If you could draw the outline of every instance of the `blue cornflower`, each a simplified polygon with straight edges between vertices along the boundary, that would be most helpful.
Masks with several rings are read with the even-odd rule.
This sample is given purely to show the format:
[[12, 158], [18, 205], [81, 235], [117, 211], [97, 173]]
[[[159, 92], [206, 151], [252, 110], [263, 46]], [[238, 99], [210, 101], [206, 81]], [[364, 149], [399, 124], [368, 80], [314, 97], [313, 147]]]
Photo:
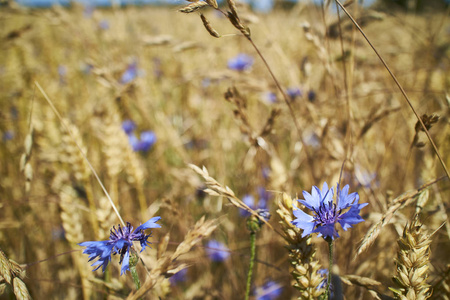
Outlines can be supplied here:
[[212, 240], [208, 242], [206, 247], [206, 251], [211, 260], [215, 262], [221, 262], [227, 259], [230, 255], [229, 250], [224, 244], [215, 240]]
[[3, 142], [5, 142], [13, 139], [15, 135], [14, 131], [10, 130], [8, 130], [3, 133], [3, 137], [2, 138]]
[[102, 271], [104, 272], [108, 264], [111, 260], [111, 254], [120, 254], [120, 263], [122, 264], [121, 271], [121, 275], [129, 269], [130, 250], [133, 245], [132, 241], [139, 241], [142, 248], [141, 252], [151, 243], [147, 240], [152, 234], [145, 235], [144, 230], [152, 228], [160, 228], [160, 224], [156, 224], [162, 217], [154, 217], [138, 227], [133, 232], [133, 228], [129, 222], [124, 228], [120, 224], [116, 230], [115, 225], [111, 230], [109, 240], [103, 241], [91, 241], [79, 243], [79, 245], [87, 248], [82, 252], [89, 255], [89, 262], [97, 258], [99, 259], [91, 265], [94, 266], [98, 266], [92, 271], [95, 271], [102, 266]]
[[292, 88], [288, 88], [286, 91], [287, 96], [289, 97], [291, 101], [295, 100], [298, 97], [302, 97], [303, 93], [300, 89], [301, 88], [295, 87], [290, 87]]
[[262, 95], [262, 99], [267, 103], [270, 104], [276, 103], [277, 101], [277, 97], [275, 93], [273, 92], [267, 92]]
[[134, 80], [138, 75], [138, 68], [137, 61], [133, 61], [132, 63], [127, 66], [127, 68], [122, 75], [120, 81], [121, 84], [127, 84]]
[[313, 90], [309, 90], [307, 96], [308, 96], [308, 100], [311, 102], [314, 102], [316, 99], [316, 92]]
[[129, 143], [134, 151], [136, 152], [140, 150], [140, 142], [136, 135], [134, 134], [129, 134], [128, 137]]
[[140, 141], [139, 150], [143, 151], [145, 152], [150, 150], [155, 143], [156, 141], [156, 134], [152, 131], [142, 131], [140, 137]]
[[228, 68], [232, 70], [240, 71], [244, 71], [249, 69], [253, 65], [253, 61], [254, 61], [252, 57], [246, 54], [240, 54], [235, 57], [229, 60], [228, 61]]
[[316, 272], [323, 278], [324, 278], [319, 284], [317, 287], [318, 290], [326, 288], [328, 281], [328, 269], [320, 269]]
[[[255, 200], [253, 196], [249, 194], [246, 194], [242, 199], [242, 200], [247, 206], [256, 211], [260, 208], [262, 216], [267, 219], [269, 219], [264, 216], [268, 214], [268, 208], [267, 210], [268, 205], [268, 201], [271, 195], [268, 193], [264, 187], [259, 186], [257, 189], [259, 196], [259, 198], [258, 205], [255, 205]], [[244, 209], [240, 209], [240, 215], [243, 217], [248, 217], [252, 214], [251, 213]]]
[[282, 286], [279, 284], [273, 281], [268, 281], [261, 287], [256, 288], [255, 293], [255, 298], [258, 300], [272, 300], [277, 298], [281, 295], [282, 291]]
[[175, 285], [180, 282], [184, 282], [186, 280], [187, 272], [188, 272], [187, 268], [181, 270], [169, 278], [169, 281], [171, 285]]
[[108, 30], [110, 27], [108, 20], [104, 19], [100, 21], [99, 21], [98, 25], [100, 29], [104, 30]]
[[[252, 195], [246, 194], [242, 199], [243, 202], [249, 207], [254, 210], [256, 208], [255, 206], [255, 202], [254, 198]], [[240, 215], [243, 217], [247, 217], [251, 215], [251, 213], [244, 209], [240, 209]]]
[[[337, 201], [333, 204], [333, 188], [329, 189], [325, 181], [321, 191], [317, 186], [313, 186], [311, 194], [303, 190], [304, 200], [297, 200], [309, 209], [314, 212], [313, 216], [307, 214], [298, 208], [293, 211], [296, 218], [292, 223], [303, 230], [302, 237], [313, 233], [317, 233], [325, 239], [329, 238], [333, 239], [340, 236], [339, 235], [335, 226], [338, 222], [345, 231], [353, 225], [364, 221], [359, 214], [361, 209], [369, 203], [358, 204], [359, 196], [356, 192], [348, 195], [349, 187], [347, 184], [341, 191], [338, 184], [337, 191]], [[342, 212], [349, 208], [345, 213]]]
[[129, 135], [136, 129], [136, 125], [134, 121], [127, 119], [122, 122], [122, 128], [125, 132], [128, 136]]

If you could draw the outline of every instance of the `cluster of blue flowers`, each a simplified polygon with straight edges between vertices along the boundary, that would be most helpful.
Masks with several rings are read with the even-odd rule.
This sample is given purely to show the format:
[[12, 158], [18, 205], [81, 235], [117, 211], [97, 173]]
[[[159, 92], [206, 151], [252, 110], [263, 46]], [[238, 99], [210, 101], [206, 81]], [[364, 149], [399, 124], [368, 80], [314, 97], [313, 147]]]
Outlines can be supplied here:
[[97, 266], [93, 271], [98, 270], [101, 266], [103, 272], [105, 271], [107, 266], [111, 260], [111, 256], [114, 254], [120, 254], [120, 263], [122, 264], [121, 271], [121, 275], [131, 268], [129, 266], [130, 252], [133, 246], [133, 241], [139, 241], [142, 248], [141, 253], [151, 243], [147, 240], [152, 234], [145, 235], [144, 230], [152, 228], [160, 228], [160, 224], [156, 224], [162, 217], [154, 217], [138, 227], [133, 232], [133, 228], [129, 222], [124, 228], [119, 224], [117, 230], [114, 226], [111, 230], [109, 240], [103, 241], [91, 241], [80, 243], [79, 245], [87, 248], [82, 252], [89, 255], [89, 261], [96, 259], [98, 260], [92, 264], [93, 267]]
[[317, 233], [325, 239], [333, 239], [340, 237], [335, 226], [338, 222], [345, 231], [356, 224], [364, 221], [360, 215], [360, 210], [369, 203], [358, 204], [359, 200], [359, 195], [355, 193], [348, 194], [349, 186], [347, 185], [341, 190], [338, 184], [337, 189], [337, 196], [336, 203], [333, 202], [334, 189], [329, 187], [325, 181], [321, 191], [317, 186], [313, 186], [311, 194], [303, 190], [304, 200], [297, 200], [307, 208], [313, 212], [312, 216], [299, 209], [295, 209], [293, 212], [296, 218], [292, 223], [303, 230], [302, 236], [304, 237], [313, 233]]
[[133, 150], [137, 152], [138, 151], [146, 152], [150, 150], [153, 146], [157, 140], [156, 135], [153, 131], [147, 130], [149, 131], [142, 131], [140, 135], [140, 140], [134, 132], [136, 128], [136, 124], [131, 120], [125, 120], [122, 124], [122, 128], [128, 136], [130, 145], [131, 145]]

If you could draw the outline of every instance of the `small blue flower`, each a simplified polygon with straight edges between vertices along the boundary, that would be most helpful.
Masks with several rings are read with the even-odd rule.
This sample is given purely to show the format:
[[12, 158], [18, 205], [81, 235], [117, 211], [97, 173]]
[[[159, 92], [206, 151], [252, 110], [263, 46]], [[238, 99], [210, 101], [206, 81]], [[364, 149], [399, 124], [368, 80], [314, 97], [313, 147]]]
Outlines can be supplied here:
[[121, 84], [127, 84], [134, 80], [138, 75], [138, 69], [137, 62], [135, 61], [133, 62], [127, 66], [127, 68], [122, 75], [120, 81]]
[[262, 95], [262, 99], [267, 103], [270, 104], [276, 103], [277, 101], [277, 97], [275, 93], [273, 92], [267, 92]]
[[139, 241], [142, 248], [141, 252], [151, 243], [147, 240], [152, 234], [145, 235], [144, 230], [152, 228], [160, 228], [160, 224], [156, 224], [162, 217], [154, 217], [138, 227], [133, 232], [133, 228], [129, 222], [124, 228], [119, 224], [117, 230], [114, 226], [111, 230], [109, 240], [103, 241], [91, 241], [79, 243], [79, 245], [87, 248], [82, 252], [89, 255], [89, 261], [96, 259], [98, 260], [92, 264], [93, 267], [98, 266], [92, 271], [95, 271], [101, 267], [103, 272], [105, 271], [108, 264], [111, 260], [111, 254], [120, 254], [120, 263], [122, 264], [121, 275], [129, 270], [129, 264], [130, 250], [133, 246], [132, 241]]
[[108, 20], [104, 19], [102, 20], [98, 23], [99, 28], [103, 30], [108, 30], [110, 27]]
[[[261, 210], [261, 213], [263, 217], [267, 219], [270, 218], [270, 214], [267, 208], [268, 204], [269, 203], [267, 203], [270, 198], [271, 194], [267, 192], [265, 188], [260, 186], [257, 189], [259, 196], [258, 205], [255, 204], [255, 200], [253, 196], [249, 194], [246, 194], [242, 199], [242, 200], [247, 206], [256, 211], [257, 209]], [[248, 217], [252, 214], [251, 213], [244, 209], [240, 209], [240, 215], [243, 217]], [[267, 214], [269, 217], [266, 218]]]
[[134, 134], [129, 134], [128, 137], [129, 143], [134, 151], [136, 152], [140, 151], [140, 142], [136, 135]]
[[140, 141], [139, 150], [142, 151], [146, 152], [150, 150], [152, 148], [156, 141], [156, 134], [152, 131], [142, 131], [140, 137]]
[[10, 130], [8, 130], [3, 133], [3, 137], [2, 138], [3, 142], [5, 142], [13, 139], [15, 135], [14, 131]]
[[298, 97], [302, 97], [303, 93], [300, 89], [301, 88], [295, 87], [290, 87], [292, 88], [288, 88], [286, 91], [287, 96], [289, 97], [291, 101], [295, 100]]
[[181, 270], [169, 278], [170, 283], [171, 285], [175, 285], [180, 282], [184, 282], [186, 280], [187, 270], [188, 272], [187, 268]]
[[309, 90], [307, 95], [308, 99], [310, 102], [314, 102], [316, 99], [316, 94], [314, 90]]
[[281, 285], [273, 281], [268, 281], [261, 287], [256, 288], [255, 293], [255, 298], [258, 300], [273, 300], [278, 298], [281, 294], [283, 289]]
[[[324, 278], [319, 284], [317, 287], [318, 290], [326, 288], [328, 281], [328, 269], [320, 269], [316, 272], [323, 278]], [[330, 287], [331, 289], [331, 286]]]
[[224, 261], [229, 257], [230, 253], [228, 248], [222, 243], [215, 240], [212, 240], [208, 242], [206, 247], [206, 251], [211, 260], [215, 262], [220, 262]]
[[128, 136], [129, 135], [136, 129], [136, 123], [131, 120], [127, 119], [122, 122], [122, 128]]
[[[358, 204], [359, 196], [356, 192], [348, 195], [349, 187], [347, 184], [341, 191], [338, 184], [337, 191], [337, 201], [333, 204], [333, 188], [329, 189], [325, 181], [321, 191], [317, 186], [313, 186], [311, 194], [303, 190], [304, 200], [297, 200], [302, 204], [313, 212], [313, 216], [307, 214], [298, 208], [293, 211], [296, 218], [292, 223], [303, 230], [302, 237], [313, 233], [317, 233], [325, 239], [329, 238], [333, 239], [339, 237], [335, 224], [338, 222], [345, 231], [353, 225], [364, 221], [359, 214], [361, 209], [369, 203]], [[349, 208], [345, 213], [342, 212]]]
[[[255, 208], [255, 201], [253, 196], [248, 194], [246, 194], [242, 199], [243, 202], [249, 207], [254, 210]], [[247, 217], [251, 215], [251, 213], [244, 209], [240, 209], [240, 215], [243, 217]]]
[[235, 57], [229, 60], [228, 61], [228, 68], [232, 70], [240, 71], [244, 71], [250, 69], [253, 64], [253, 60], [254, 61], [252, 57], [246, 54], [240, 54]]

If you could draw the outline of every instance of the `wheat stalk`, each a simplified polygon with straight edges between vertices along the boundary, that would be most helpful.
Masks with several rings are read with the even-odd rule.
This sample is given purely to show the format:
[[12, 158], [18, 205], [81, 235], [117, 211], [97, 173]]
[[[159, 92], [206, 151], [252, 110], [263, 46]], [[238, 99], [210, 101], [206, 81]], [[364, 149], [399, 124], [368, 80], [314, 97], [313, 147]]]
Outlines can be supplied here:
[[393, 200], [389, 205], [386, 211], [382, 216], [378, 222], [371, 226], [366, 234], [363, 239], [358, 249], [356, 256], [367, 250], [373, 243], [379, 235], [383, 227], [388, 224], [391, 219], [397, 212], [401, 207], [407, 206], [416, 200], [416, 197], [425, 192], [424, 190], [431, 185], [444, 178], [442, 177], [437, 179], [431, 180], [426, 183], [417, 189], [408, 191], [402, 194]]
[[406, 299], [410, 300], [421, 299], [428, 299], [431, 295], [430, 285], [426, 283], [428, 276], [430, 253], [430, 248], [431, 240], [429, 235], [424, 233], [418, 215], [415, 215], [414, 219], [411, 223], [406, 225], [404, 229], [403, 236], [399, 238], [398, 243], [399, 247], [398, 254], [396, 261], [397, 270], [397, 274], [393, 279], [398, 288], [391, 288], [395, 295], [396, 299]]
[[143, 296], [159, 282], [160, 282], [168, 275], [172, 275], [187, 266], [185, 265], [177, 265], [177, 259], [182, 255], [188, 252], [192, 247], [203, 239], [207, 237], [217, 228], [218, 224], [217, 219], [206, 221], [204, 215], [186, 235], [183, 241], [179, 245], [172, 255], [164, 254], [160, 254], [161, 256], [153, 267], [140, 289], [135, 292], [130, 294], [126, 299], [129, 300], [136, 300]]
[[316, 299], [324, 293], [324, 289], [317, 289], [317, 288], [324, 278], [317, 272], [321, 269], [321, 265], [315, 257], [316, 251], [315, 247], [311, 243], [311, 234], [303, 238], [301, 230], [291, 223], [294, 219], [293, 210], [293, 199], [286, 194], [284, 192], [277, 202], [278, 206], [277, 213], [281, 219], [280, 223], [283, 230], [283, 237], [287, 243], [286, 248], [289, 253], [289, 257], [293, 270], [291, 273], [295, 281], [294, 287], [301, 293], [299, 299], [310, 300]]

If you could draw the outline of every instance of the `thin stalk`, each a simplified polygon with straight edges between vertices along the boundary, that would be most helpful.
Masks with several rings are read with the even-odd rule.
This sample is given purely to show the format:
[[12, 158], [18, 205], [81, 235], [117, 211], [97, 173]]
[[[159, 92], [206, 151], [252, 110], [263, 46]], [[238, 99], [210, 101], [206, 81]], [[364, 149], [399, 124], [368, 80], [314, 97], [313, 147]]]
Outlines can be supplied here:
[[248, 300], [249, 298], [251, 287], [251, 280], [253, 272], [254, 264], [255, 260], [256, 246], [256, 232], [253, 232], [253, 230], [250, 234], [250, 240], [251, 252], [249, 268], [247, 279], [246, 291], [245, 300]]
[[376, 49], [372, 44], [362, 29], [352, 16], [342, 4], [339, 0], [335, 0], [337, 4], [347, 15], [352, 22], [360, 32], [366, 41], [378, 57], [394, 81], [401, 92], [404, 98], [411, 109], [420, 123], [430, 142], [448, 178], [450, 178], [450, 174], [436, 146], [427, 129], [425, 125], [413, 106], [410, 100], [402, 86], [397, 79], [385, 61]]
[[[303, 136], [302, 131], [296, 117], [293, 109], [285, 92], [282, 88], [280, 84], [266, 60], [262, 54], [259, 49], [253, 41], [250, 36], [245, 36], [253, 46], [258, 55], [261, 59], [266, 67], [278, 89], [283, 96], [284, 100], [287, 105], [297, 131], [299, 138], [303, 145], [307, 145], [303, 141]], [[313, 180], [316, 181], [316, 178], [314, 172], [313, 173], [312, 159], [305, 146], [304, 149], [307, 159]]]
[[135, 266], [131, 266], [130, 264], [130, 270], [136, 289], [137, 290], [139, 290], [141, 286], [139, 278], [137, 273], [136, 268]]
[[328, 300], [332, 299], [331, 298], [330, 289], [332, 277], [333, 256], [333, 240], [331, 239], [328, 240], [329, 250], [329, 263], [328, 274], [326, 290], [326, 295]]

